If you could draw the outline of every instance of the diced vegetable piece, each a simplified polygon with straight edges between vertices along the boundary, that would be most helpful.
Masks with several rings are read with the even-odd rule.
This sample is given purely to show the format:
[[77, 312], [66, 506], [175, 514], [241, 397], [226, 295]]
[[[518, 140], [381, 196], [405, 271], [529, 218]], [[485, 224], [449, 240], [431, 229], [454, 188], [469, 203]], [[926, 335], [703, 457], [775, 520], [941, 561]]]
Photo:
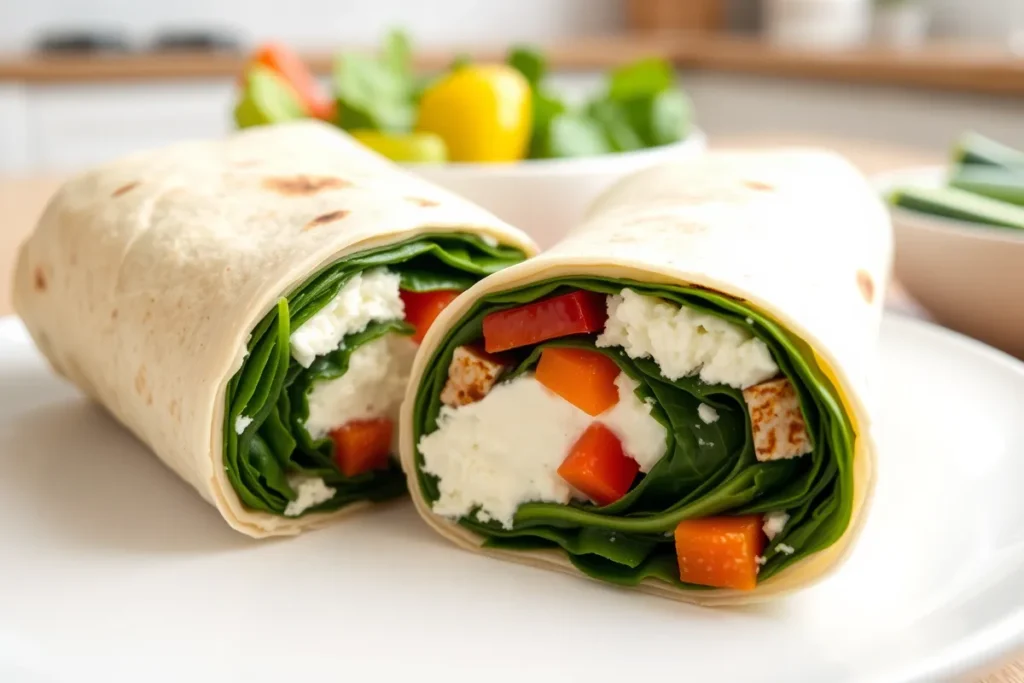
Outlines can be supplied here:
[[957, 168], [949, 181], [950, 186], [979, 195], [1024, 207], [1024, 165], [1015, 171], [989, 166], [968, 165]]
[[760, 514], [735, 517], [714, 517], [683, 521], [676, 527], [674, 535], [681, 581], [692, 584], [741, 590], [753, 590], [757, 584], [757, 557], [763, 552], [764, 542]]
[[420, 343], [436, 318], [460, 293], [456, 290], [441, 290], [425, 292], [414, 292], [402, 290], [400, 295], [405, 307], [405, 320], [414, 326], [416, 330], [412, 337], [413, 341]]
[[391, 160], [399, 162], [432, 163], [439, 163], [447, 160], [447, 152], [444, 141], [437, 135], [430, 133], [393, 133], [364, 129], [357, 129], [349, 132], [357, 141]]
[[551, 347], [543, 350], [535, 375], [537, 380], [552, 391], [590, 415], [595, 417], [614, 405], [619, 401], [618, 389], [614, 382], [620, 372], [618, 365], [610, 358], [598, 352], [582, 349]]
[[392, 422], [384, 418], [376, 419], [354, 420], [331, 432], [330, 436], [335, 446], [335, 458], [341, 472], [347, 476], [352, 477], [376, 469], [381, 469], [387, 466], [391, 447], [393, 427]]
[[293, 88], [308, 115], [320, 117], [331, 115], [333, 105], [323, 93], [319, 84], [313, 74], [297, 54], [282, 44], [274, 42], [262, 44], [251, 57], [251, 63], [259, 64], [277, 73]]
[[440, 397], [442, 402], [446, 405], [454, 407], [471, 404], [480, 400], [490, 392], [507, 365], [497, 357], [487, 353], [479, 348], [468, 346], [458, 346], [455, 351], [449, 367], [447, 380]]
[[580, 290], [553, 297], [522, 306], [489, 314], [483, 320], [483, 331], [486, 350], [491, 354], [551, 339], [577, 334], [593, 333], [603, 329], [607, 314], [606, 295]]
[[570, 453], [557, 470], [560, 477], [600, 506], [611, 504], [625, 495], [629, 490], [639, 470], [639, 464], [624, 453], [620, 440], [610, 429], [601, 423], [595, 422], [589, 426], [573, 446]]
[[933, 188], [912, 187], [898, 189], [890, 197], [891, 204], [926, 214], [992, 226], [1024, 229], [1024, 208], [954, 188]]
[[796, 390], [788, 379], [780, 378], [743, 389], [743, 395], [750, 417], [756, 459], [762, 462], [799, 457], [810, 452], [812, 448]]

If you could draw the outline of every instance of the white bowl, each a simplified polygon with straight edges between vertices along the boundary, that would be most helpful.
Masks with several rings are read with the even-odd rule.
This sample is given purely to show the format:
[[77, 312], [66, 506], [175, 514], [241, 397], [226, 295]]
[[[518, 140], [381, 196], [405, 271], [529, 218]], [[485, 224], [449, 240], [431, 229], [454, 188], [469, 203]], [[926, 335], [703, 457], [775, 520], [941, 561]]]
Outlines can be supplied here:
[[570, 159], [532, 160], [508, 164], [455, 163], [443, 164], [408, 164], [408, 169], [479, 204], [507, 222], [528, 232], [542, 248], [548, 248], [564, 236], [567, 230], [580, 221], [586, 208], [600, 192], [622, 177], [661, 162], [701, 155], [706, 147], [706, 136], [695, 128], [686, 139], [678, 143], [636, 151]]
[[[986, 226], [958, 220], [941, 218], [898, 207], [890, 207], [895, 233], [895, 272], [897, 280], [941, 323], [1024, 359], [1024, 231]], [[875, 176], [875, 187], [885, 194], [900, 186], [938, 187], [944, 184], [948, 171], [944, 166], [907, 169]]]

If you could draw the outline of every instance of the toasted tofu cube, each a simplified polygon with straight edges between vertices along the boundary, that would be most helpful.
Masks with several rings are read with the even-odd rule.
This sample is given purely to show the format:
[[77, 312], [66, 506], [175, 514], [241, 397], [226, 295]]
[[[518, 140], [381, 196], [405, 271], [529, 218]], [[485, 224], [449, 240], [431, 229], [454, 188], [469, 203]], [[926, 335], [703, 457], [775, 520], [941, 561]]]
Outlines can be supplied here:
[[810, 452], [812, 447], [800, 406], [797, 393], [788, 379], [782, 378], [756, 385], [743, 390], [743, 394], [750, 415], [756, 458], [762, 462], [799, 457]]
[[448, 372], [448, 378], [441, 394], [441, 401], [446, 405], [454, 407], [470, 404], [480, 400], [489, 393], [506, 367], [498, 358], [481, 350], [467, 346], [456, 347]]

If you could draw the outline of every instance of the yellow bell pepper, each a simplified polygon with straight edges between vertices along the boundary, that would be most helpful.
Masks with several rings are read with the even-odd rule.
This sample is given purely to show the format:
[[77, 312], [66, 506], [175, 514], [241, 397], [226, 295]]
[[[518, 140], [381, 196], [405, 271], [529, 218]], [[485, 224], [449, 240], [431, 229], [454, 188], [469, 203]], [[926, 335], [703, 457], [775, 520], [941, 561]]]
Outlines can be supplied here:
[[488, 65], [469, 65], [459, 68], [443, 77], [424, 92], [420, 102], [416, 130], [435, 133], [445, 140], [450, 162], [513, 162], [525, 158], [531, 133], [532, 119], [531, 91], [528, 82], [518, 71], [506, 65], [492, 64]]

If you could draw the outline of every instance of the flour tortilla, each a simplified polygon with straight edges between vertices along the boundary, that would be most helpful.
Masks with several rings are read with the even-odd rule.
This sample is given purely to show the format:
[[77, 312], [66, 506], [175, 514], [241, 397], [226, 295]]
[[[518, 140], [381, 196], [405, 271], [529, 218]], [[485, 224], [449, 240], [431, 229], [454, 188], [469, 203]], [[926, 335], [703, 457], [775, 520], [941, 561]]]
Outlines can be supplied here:
[[433, 529], [462, 547], [491, 556], [583, 576], [561, 550], [513, 551], [481, 548], [481, 536], [431, 512], [416, 480], [412, 417], [415, 394], [431, 358], [447, 332], [481, 296], [557, 277], [585, 275], [704, 287], [742, 300], [802, 339], [812, 350], [818, 365], [837, 387], [855, 432], [853, 513], [847, 532], [830, 548], [809, 556], [760, 584], [754, 591], [714, 590], [683, 590], [649, 578], [639, 585], [639, 590], [687, 602], [711, 605], [750, 603], [782, 595], [820, 580], [845, 559], [864, 523], [873, 489], [876, 449], [869, 384], [892, 257], [892, 235], [887, 211], [863, 177], [846, 160], [823, 150], [787, 149], [764, 152], [711, 153], [703, 158], [659, 166], [628, 177], [605, 192], [590, 209], [584, 222], [547, 253], [486, 278], [462, 295], [434, 322], [414, 365], [402, 413], [401, 454], [416, 508]]
[[280, 299], [324, 266], [344, 256], [430, 232], [472, 232], [535, 254], [535, 244], [525, 235], [475, 205], [402, 170], [327, 124], [306, 121], [245, 130], [222, 140], [188, 142], [127, 157], [77, 176], [58, 191], [18, 256], [14, 292], [15, 306], [37, 345], [55, 370], [101, 404], [218, 510], [234, 529], [253, 537], [295, 534], [366, 506], [362, 502], [331, 512], [291, 519], [245, 508], [226, 477], [222, 453], [226, 384], [241, 366], [249, 333]]

